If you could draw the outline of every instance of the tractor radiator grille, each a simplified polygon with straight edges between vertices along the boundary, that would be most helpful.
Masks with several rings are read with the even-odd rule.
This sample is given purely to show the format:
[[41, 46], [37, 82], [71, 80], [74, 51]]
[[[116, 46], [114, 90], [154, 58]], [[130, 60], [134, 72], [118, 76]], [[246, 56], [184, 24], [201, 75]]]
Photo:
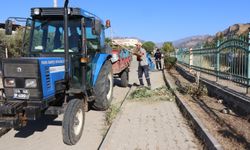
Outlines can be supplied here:
[[14, 63], [4, 63], [3, 69], [4, 71], [4, 76], [7, 77], [22, 77], [29, 78], [27, 77], [34, 78], [38, 77], [38, 73], [39, 73], [38, 69], [38, 65], [36, 64], [30, 64]]
[[50, 72], [49, 67], [46, 67], [46, 80], [47, 88], [51, 88], [50, 76]]

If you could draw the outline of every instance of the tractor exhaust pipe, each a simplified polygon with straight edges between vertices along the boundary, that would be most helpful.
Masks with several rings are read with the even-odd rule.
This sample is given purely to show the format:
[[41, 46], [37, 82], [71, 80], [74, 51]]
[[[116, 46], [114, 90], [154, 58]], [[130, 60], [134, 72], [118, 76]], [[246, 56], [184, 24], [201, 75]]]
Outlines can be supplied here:
[[68, 6], [69, 0], [65, 0], [64, 7], [64, 42], [65, 58], [65, 76], [66, 86], [66, 90], [70, 89], [69, 88], [69, 50], [68, 35]]
[[58, 6], [58, 0], [55, 0], [53, 1], [54, 5], [53, 5], [56, 9]]

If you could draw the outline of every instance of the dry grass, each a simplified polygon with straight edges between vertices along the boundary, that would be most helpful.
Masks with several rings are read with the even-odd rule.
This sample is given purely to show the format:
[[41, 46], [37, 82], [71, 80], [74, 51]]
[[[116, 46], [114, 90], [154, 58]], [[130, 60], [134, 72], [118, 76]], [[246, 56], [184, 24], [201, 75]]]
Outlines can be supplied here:
[[208, 91], [205, 85], [201, 84], [193, 83], [194, 84], [188, 83], [181, 83], [178, 81], [176, 81], [176, 85], [179, 87], [177, 89], [180, 93], [185, 94], [186, 94], [197, 97], [198, 98], [202, 96], [206, 96], [208, 95]]
[[111, 105], [107, 111], [105, 112], [104, 125], [101, 130], [101, 133], [103, 137], [106, 136], [109, 126], [110, 127], [114, 120], [117, 116], [120, 111], [120, 109], [119, 104], [111, 104]]
[[107, 126], [111, 125], [113, 121], [116, 117], [120, 111], [120, 107], [118, 105], [112, 104], [106, 112], [105, 117], [105, 121]]

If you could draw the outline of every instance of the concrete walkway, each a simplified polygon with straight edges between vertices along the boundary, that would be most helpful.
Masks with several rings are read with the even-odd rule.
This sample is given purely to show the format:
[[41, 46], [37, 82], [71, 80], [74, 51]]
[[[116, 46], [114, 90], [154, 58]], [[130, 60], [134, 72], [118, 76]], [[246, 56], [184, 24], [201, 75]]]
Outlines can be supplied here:
[[[162, 101], [154, 102], [135, 102], [127, 100], [122, 109], [121, 115], [116, 119], [111, 128], [101, 148], [101, 149], [108, 150], [164, 150], [169, 149], [173, 150], [180, 149], [184, 150], [189, 149], [199, 149], [198, 141], [192, 132], [185, 119], [184, 119], [175, 102]], [[155, 88], [160, 87], [165, 85], [161, 70], [156, 72], [151, 72], [150, 75], [152, 83], [152, 87]], [[131, 76], [136, 75], [137, 68], [132, 66], [131, 71]], [[138, 82], [136, 79], [134, 82]]]

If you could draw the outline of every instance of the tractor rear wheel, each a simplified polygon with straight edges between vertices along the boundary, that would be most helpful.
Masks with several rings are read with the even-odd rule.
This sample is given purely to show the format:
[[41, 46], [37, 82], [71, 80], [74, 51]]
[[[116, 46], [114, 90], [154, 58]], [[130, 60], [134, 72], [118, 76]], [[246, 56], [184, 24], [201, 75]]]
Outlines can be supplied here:
[[97, 110], [107, 110], [109, 107], [112, 100], [113, 92], [113, 80], [112, 65], [110, 61], [106, 61], [102, 67], [95, 85], [94, 88], [94, 90], [96, 98], [94, 102], [93, 103], [92, 107]]
[[127, 69], [125, 70], [121, 73], [121, 78], [120, 76], [121, 80], [121, 86], [123, 87], [127, 87], [128, 86], [129, 74]]
[[85, 119], [85, 115], [84, 104], [83, 100], [75, 99], [71, 99], [67, 105], [64, 115], [62, 124], [62, 128], [63, 140], [65, 144], [70, 145], [74, 145], [80, 140], [83, 130]]

